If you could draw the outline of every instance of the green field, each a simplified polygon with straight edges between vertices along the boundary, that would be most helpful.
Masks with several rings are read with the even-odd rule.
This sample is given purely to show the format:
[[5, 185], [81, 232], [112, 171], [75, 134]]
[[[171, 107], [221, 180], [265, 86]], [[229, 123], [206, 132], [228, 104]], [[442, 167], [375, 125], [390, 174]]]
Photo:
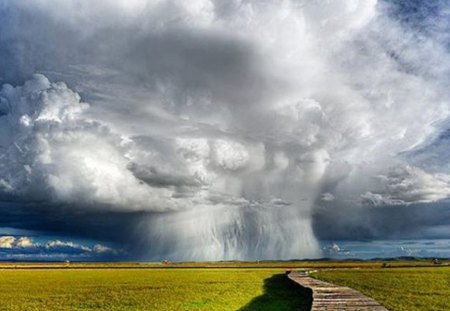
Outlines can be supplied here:
[[348, 286], [358, 290], [366, 295], [375, 299], [390, 310], [401, 311], [441, 311], [450, 310], [450, 267], [431, 267], [429, 268], [421, 267], [419, 268], [385, 268], [325, 270], [314, 273], [313, 276], [336, 284]]
[[286, 278], [281, 269], [151, 269], [26, 269], [14, 270], [0, 270], [0, 310], [60, 310], [240, 310], [244, 311], [263, 310], [310, 310], [310, 293]]
[[[283, 267], [307, 267], [315, 269], [320, 268], [313, 274], [320, 278], [337, 284], [350, 286], [377, 300], [391, 310], [402, 311], [438, 311], [449, 310], [450, 302], [450, 266], [424, 267], [431, 262], [390, 262], [390, 268], [381, 268], [381, 262], [344, 262], [240, 263], [134, 264], [51, 264], [0, 264], [0, 310], [26, 311], [31, 310], [163, 310], [237, 310], [241, 311], [272, 310], [310, 310], [311, 292], [290, 281], [284, 274]], [[418, 267], [409, 267], [417, 263]]]

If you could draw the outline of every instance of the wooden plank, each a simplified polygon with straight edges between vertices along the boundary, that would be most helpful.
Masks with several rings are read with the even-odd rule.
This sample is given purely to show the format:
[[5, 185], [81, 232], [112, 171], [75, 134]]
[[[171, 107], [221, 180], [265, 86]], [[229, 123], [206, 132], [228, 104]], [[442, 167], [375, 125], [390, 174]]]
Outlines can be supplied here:
[[304, 272], [296, 272], [294, 271], [289, 274], [289, 278], [301, 285], [301, 286], [309, 288], [313, 291], [313, 302], [311, 311], [388, 311], [387, 309], [374, 300], [353, 289], [347, 287], [339, 286], [312, 278]]

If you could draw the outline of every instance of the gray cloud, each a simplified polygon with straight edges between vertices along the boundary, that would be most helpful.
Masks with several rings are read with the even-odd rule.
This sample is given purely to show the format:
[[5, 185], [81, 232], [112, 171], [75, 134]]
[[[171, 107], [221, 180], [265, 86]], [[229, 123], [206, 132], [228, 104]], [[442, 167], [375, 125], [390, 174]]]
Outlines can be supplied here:
[[437, 203], [403, 205], [389, 206], [391, 205], [372, 207], [362, 207], [339, 204], [327, 208], [323, 207], [315, 210], [314, 225], [315, 232], [320, 239], [329, 240], [362, 240], [385, 239], [419, 239], [423, 238], [436, 239], [448, 238], [448, 227], [450, 224], [450, 213], [448, 210], [448, 202], [444, 201]]
[[153, 187], [184, 187], [197, 187], [201, 186], [201, 182], [193, 177], [187, 176], [165, 174], [165, 173], [158, 172], [158, 169], [154, 167], [147, 167], [138, 165], [134, 163], [130, 163], [128, 167], [129, 170], [132, 171], [135, 177]]

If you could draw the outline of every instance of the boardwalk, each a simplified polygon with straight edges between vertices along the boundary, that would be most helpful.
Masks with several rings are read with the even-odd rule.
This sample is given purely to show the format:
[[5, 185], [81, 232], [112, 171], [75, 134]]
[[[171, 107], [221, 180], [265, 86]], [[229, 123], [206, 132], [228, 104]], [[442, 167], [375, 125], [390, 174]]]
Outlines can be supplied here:
[[313, 293], [313, 302], [311, 311], [372, 311], [387, 311], [387, 309], [372, 299], [351, 288], [339, 286], [315, 279], [302, 272], [293, 272], [289, 274], [290, 278], [304, 287], [312, 289]]

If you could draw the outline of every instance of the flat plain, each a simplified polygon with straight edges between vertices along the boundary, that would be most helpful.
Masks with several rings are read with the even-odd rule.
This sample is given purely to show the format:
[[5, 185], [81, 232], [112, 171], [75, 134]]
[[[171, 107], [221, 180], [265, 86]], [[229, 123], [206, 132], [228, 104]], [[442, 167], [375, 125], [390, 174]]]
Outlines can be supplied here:
[[350, 286], [376, 299], [391, 310], [407, 311], [426, 310], [443, 310], [450, 305], [450, 267], [430, 267], [429, 261], [407, 262], [396, 262], [389, 263], [390, 268], [382, 268], [381, 262], [248, 262], [163, 264], [159, 263], [80, 263], [58, 264], [14, 263], [0, 264], [0, 310], [16, 311], [37, 310], [163, 310], [237, 310], [241, 311], [268, 310], [309, 310], [311, 303], [311, 292], [288, 279], [284, 274], [284, 268], [307, 269], [316, 270], [315, 276], [338, 284]]
[[38, 269], [0, 270], [0, 310], [12, 310], [16, 311], [33, 310], [162, 310], [239, 310], [245, 311], [260, 310], [309, 310], [310, 303], [308, 293], [286, 278], [281, 269], [210, 269]]

